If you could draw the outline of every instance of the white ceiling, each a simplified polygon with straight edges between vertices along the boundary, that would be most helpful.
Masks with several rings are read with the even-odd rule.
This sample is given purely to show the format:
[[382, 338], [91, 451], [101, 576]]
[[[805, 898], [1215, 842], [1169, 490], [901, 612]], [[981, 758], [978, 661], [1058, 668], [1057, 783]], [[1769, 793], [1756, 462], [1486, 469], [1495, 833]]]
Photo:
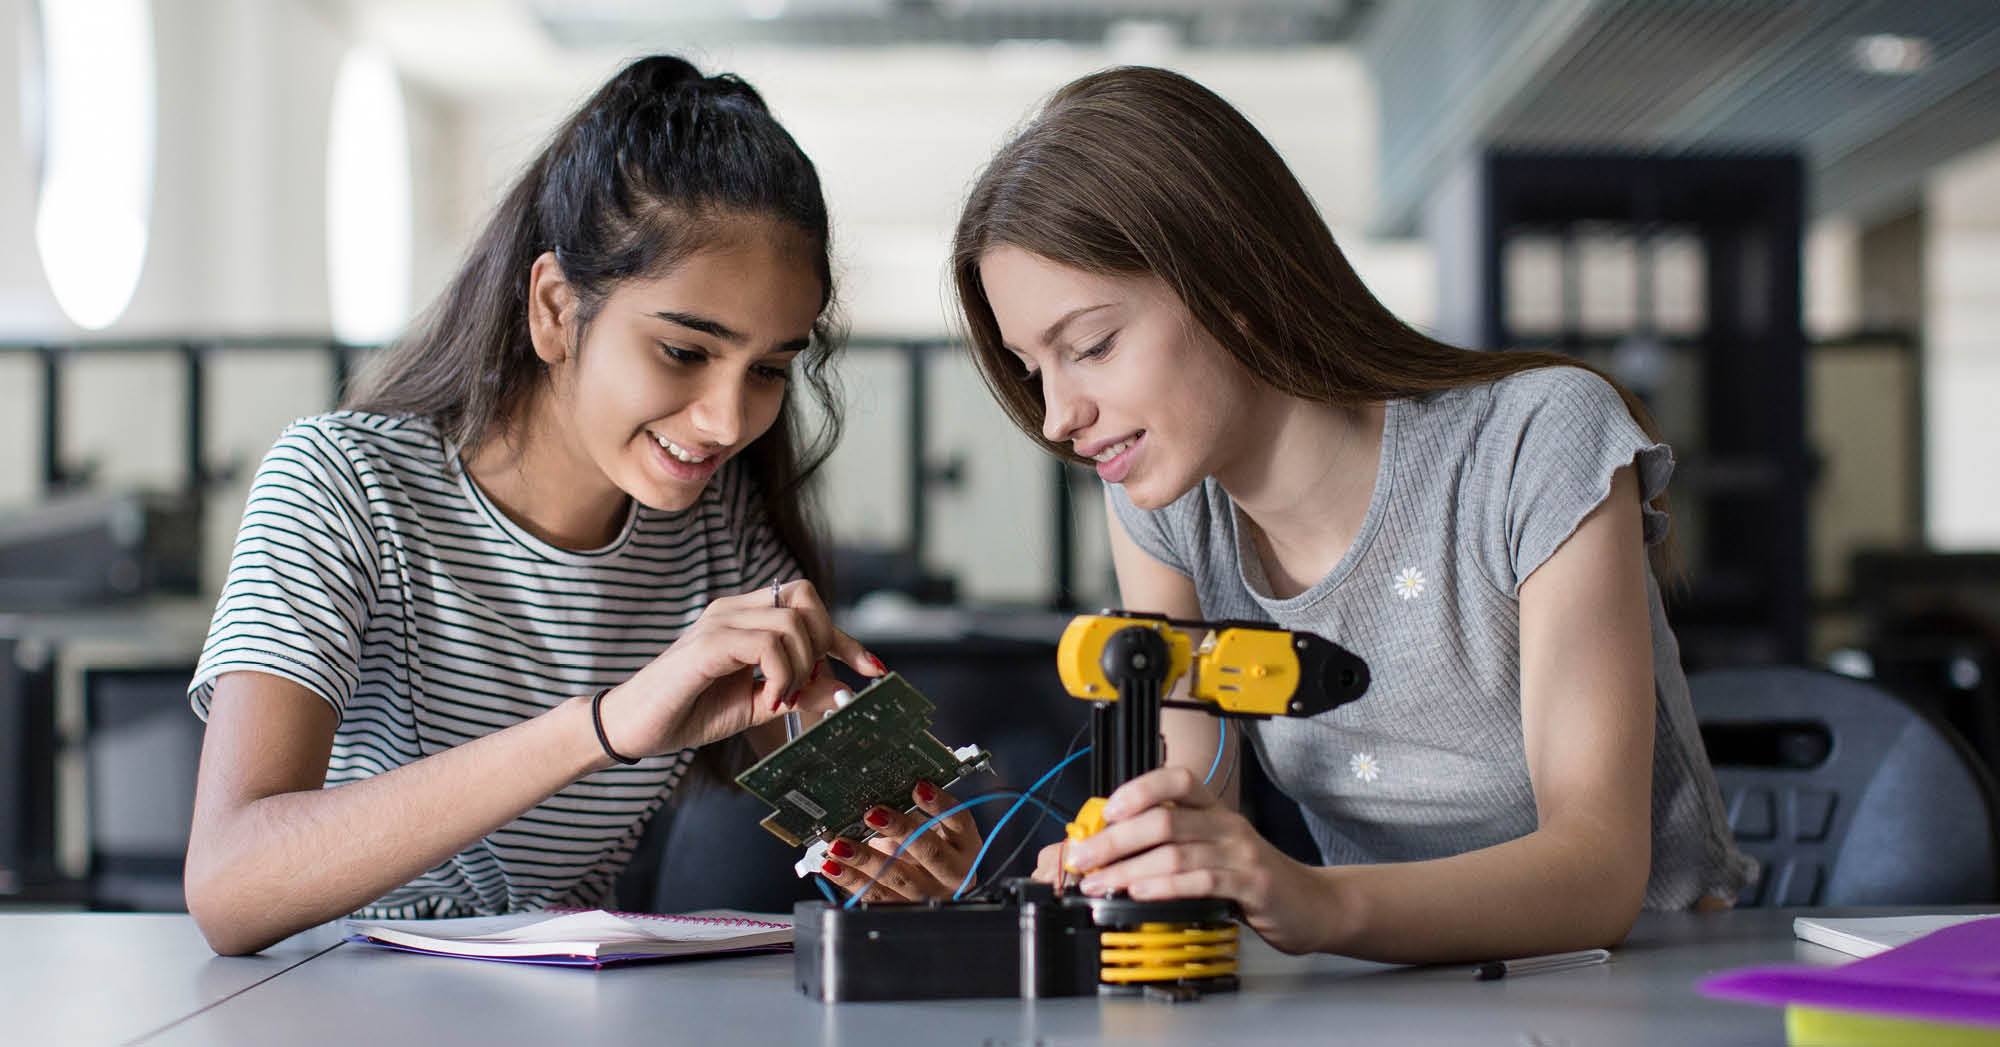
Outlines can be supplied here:
[[1101, 47], [1144, 54], [1178, 48], [1264, 49], [1325, 46], [1354, 39], [1377, 0], [1061, 0], [313, 0], [354, 36], [381, 45], [408, 79], [449, 100], [543, 93], [593, 79], [608, 65], [640, 52], [665, 51], [715, 59], [747, 50], [943, 47], [1033, 43]]
[[[1417, 208], [1455, 158], [1484, 144], [1653, 150], [1795, 148], [1807, 155], [1814, 213], [1886, 214], [1914, 204], [1929, 170], [2000, 136], [2000, 0], [1083, 0], [413, 0], [313, 0], [357, 37], [378, 42], [410, 81], [448, 101], [567, 96], [632, 54], [665, 50], [730, 67], [781, 63], [785, 54], [976, 46], [1037, 41], [1101, 48], [1119, 62], [1195, 48], [1251, 50], [1352, 45], [1369, 56], [1380, 106], [1382, 225], [1406, 233]], [[1852, 62], [1856, 40], [1869, 33], [1906, 33], [1926, 39], [1934, 60], [1914, 76], [1871, 76]]]

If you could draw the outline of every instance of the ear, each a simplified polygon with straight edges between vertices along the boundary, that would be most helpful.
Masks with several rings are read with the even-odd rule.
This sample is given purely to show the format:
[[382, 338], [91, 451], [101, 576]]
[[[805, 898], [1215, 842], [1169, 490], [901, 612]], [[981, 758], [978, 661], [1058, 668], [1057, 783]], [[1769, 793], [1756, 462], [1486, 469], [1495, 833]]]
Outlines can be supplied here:
[[568, 282], [553, 252], [543, 252], [533, 263], [529, 276], [527, 320], [532, 343], [538, 357], [551, 366], [563, 362], [571, 355], [574, 320], [576, 315], [577, 298], [573, 288]]

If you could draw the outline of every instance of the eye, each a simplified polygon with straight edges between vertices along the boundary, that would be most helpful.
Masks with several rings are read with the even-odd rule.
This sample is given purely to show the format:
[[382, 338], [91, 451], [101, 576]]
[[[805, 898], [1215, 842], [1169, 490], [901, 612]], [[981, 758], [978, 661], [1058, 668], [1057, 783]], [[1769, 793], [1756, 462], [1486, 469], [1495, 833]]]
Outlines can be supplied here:
[[790, 368], [786, 366], [766, 364], [757, 364], [750, 368], [751, 373], [760, 381], [780, 383], [788, 382], [790, 375]]
[[1079, 351], [1076, 355], [1076, 360], [1083, 360], [1100, 358], [1108, 354], [1113, 346], [1115, 335], [1106, 335], [1106, 337], [1094, 345], [1086, 349]]
[[670, 359], [677, 363], [686, 364], [693, 364], [701, 362], [706, 359], [706, 354], [698, 350], [684, 348], [665, 343], [660, 343], [663, 353]]

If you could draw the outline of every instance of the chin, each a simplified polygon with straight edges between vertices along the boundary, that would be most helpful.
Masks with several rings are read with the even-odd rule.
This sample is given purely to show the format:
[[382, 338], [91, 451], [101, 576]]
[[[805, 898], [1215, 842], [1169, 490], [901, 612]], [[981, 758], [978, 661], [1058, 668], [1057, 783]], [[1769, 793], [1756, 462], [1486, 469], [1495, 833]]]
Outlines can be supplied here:
[[647, 478], [644, 482], [620, 484], [621, 489], [636, 502], [657, 512], [676, 513], [687, 509], [698, 503], [706, 489], [706, 485], [690, 486], [663, 484], [652, 478]]
[[1128, 500], [1137, 508], [1148, 511], [1155, 511], [1167, 507], [1190, 491], [1195, 484], [1164, 485], [1146, 480], [1135, 483], [1128, 482], [1121, 485]]

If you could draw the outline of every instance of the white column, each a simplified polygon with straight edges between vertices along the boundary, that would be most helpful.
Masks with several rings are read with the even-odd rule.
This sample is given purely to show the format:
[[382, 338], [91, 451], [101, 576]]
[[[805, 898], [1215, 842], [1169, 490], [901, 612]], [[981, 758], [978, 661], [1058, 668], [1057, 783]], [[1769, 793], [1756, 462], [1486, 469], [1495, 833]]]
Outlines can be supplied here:
[[154, 5], [159, 91], [158, 171], [149, 255], [131, 308], [109, 334], [323, 332], [327, 325], [323, 211], [327, 122], [333, 77], [346, 44], [341, 32], [313, 5], [294, 0], [174, 0]]
[[1924, 310], [1925, 424], [1925, 465], [1927, 541], [1946, 551], [2000, 548], [2000, 468], [1994, 461], [2000, 446], [2000, 276], [2000, 143], [1940, 167], [1927, 186]]

